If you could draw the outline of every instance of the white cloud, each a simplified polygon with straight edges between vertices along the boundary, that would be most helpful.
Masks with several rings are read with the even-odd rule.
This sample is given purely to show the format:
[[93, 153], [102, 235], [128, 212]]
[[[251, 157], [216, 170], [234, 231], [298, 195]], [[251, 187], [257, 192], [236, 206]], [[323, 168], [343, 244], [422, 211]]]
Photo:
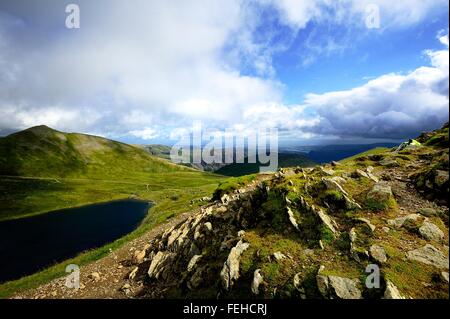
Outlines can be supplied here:
[[[64, 1], [43, 0], [38, 2], [1, 1], [0, 7], [0, 129], [20, 129], [37, 124], [46, 124], [62, 130], [93, 132], [109, 136], [121, 136], [128, 134], [146, 139], [167, 134], [154, 128], [190, 127], [193, 120], [201, 120], [215, 127], [240, 126], [246, 127], [260, 123], [270, 123], [286, 130], [297, 130], [302, 137], [317, 134], [340, 134], [340, 121], [331, 124], [338, 126], [328, 130], [321, 125], [332, 118], [332, 110], [340, 109], [350, 112], [347, 121], [358, 123], [357, 100], [370, 104], [371, 113], [364, 113], [362, 117], [375, 114], [380, 119], [393, 117], [391, 112], [406, 111], [401, 107], [394, 107], [383, 113], [374, 112], [383, 97], [388, 102], [406, 92], [403, 101], [421, 101], [436, 113], [442, 100], [442, 92], [448, 91], [448, 51], [427, 51], [433, 67], [422, 68], [407, 76], [390, 75], [371, 81], [364, 87], [346, 92], [333, 92], [322, 95], [308, 95], [308, 108], [318, 108], [319, 117], [315, 117], [301, 107], [283, 105], [283, 84], [277, 81], [272, 59], [274, 52], [288, 48], [272, 41], [277, 35], [276, 30], [270, 30], [261, 37], [262, 10], [276, 9], [280, 23], [292, 29], [291, 39], [311, 21], [347, 24], [351, 27], [363, 23], [361, 16], [366, 1], [261, 0], [256, 2], [234, 0], [220, 1], [153, 1], [135, 0], [132, 5], [122, 1], [77, 1], [81, 9], [81, 30], [69, 30], [64, 27]], [[392, 26], [401, 26], [421, 21], [440, 7], [448, 5], [442, 1], [417, 1], [413, 2], [371, 1], [380, 4], [384, 22], [388, 17]], [[330, 40], [317, 55], [343, 50], [342, 44]], [[241, 69], [249, 67], [253, 69], [255, 75], [244, 75]], [[448, 36], [440, 35], [440, 41], [448, 44]], [[441, 74], [447, 67], [447, 78]], [[309, 50], [314, 51], [314, 43], [311, 43]], [[403, 124], [412, 120], [405, 117]]]
[[147, 127], [141, 130], [133, 130], [128, 133], [133, 136], [138, 137], [144, 140], [151, 140], [157, 138], [159, 135], [156, 129], [155, 129]]
[[410, 134], [436, 128], [448, 119], [449, 89], [449, 53], [448, 46], [445, 50], [433, 51], [425, 51], [430, 60], [431, 66], [421, 67], [405, 75], [397, 74], [386, 74], [370, 81], [366, 85], [349, 90], [307, 95], [304, 107], [315, 109], [320, 120], [319, 124], [305, 131], [327, 135], [396, 138], [403, 138]]

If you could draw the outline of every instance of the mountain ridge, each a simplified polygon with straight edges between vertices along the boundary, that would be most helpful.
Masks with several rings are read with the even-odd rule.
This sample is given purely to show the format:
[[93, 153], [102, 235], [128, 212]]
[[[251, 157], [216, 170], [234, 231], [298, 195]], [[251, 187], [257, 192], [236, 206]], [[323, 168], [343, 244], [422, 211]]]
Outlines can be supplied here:
[[124, 143], [97, 136], [78, 133], [67, 133], [58, 131], [43, 125], [37, 126], [0, 138], [0, 175], [44, 177], [57, 177], [120, 178], [128, 178], [138, 174], [184, 170], [188, 169], [151, 155], [143, 149]]

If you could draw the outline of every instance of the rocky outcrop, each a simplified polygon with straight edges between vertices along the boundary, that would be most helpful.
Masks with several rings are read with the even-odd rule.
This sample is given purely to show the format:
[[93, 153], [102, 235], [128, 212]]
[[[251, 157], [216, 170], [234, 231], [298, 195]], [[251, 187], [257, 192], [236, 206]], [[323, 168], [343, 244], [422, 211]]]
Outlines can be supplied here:
[[324, 298], [329, 299], [361, 299], [362, 295], [361, 291], [358, 286], [359, 286], [359, 280], [352, 279], [336, 276], [329, 275], [329, 276], [321, 274], [324, 271], [322, 266], [316, 277], [317, 286], [320, 292]]
[[259, 287], [263, 281], [263, 276], [261, 275], [261, 271], [260, 269], [256, 269], [254, 272], [254, 276], [252, 281], [251, 288], [252, 293], [256, 295], [259, 295], [260, 291], [259, 292]]
[[419, 232], [424, 239], [435, 241], [442, 241], [444, 238], [444, 234], [442, 230], [440, 230], [440, 228], [434, 224], [428, 221], [425, 221], [421, 227], [419, 228]]
[[407, 257], [409, 260], [416, 261], [436, 267], [436, 268], [449, 269], [449, 258], [444, 255], [443, 253], [433, 246], [428, 244], [420, 248], [407, 252]]
[[234, 283], [239, 277], [239, 261], [240, 257], [245, 250], [249, 247], [249, 243], [244, 243], [241, 239], [236, 246], [232, 248], [224, 265], [220, 274], [221, 279], [223, 287], [228, 290], [232, 287]]
[[386, 262], [387, 260], [387, 256], [385, 251], [384, 248], [378, 245], [372, 245], [370, 248], [370, 256], [377, 262], [381, 264]]
[[405, 299], [404, 296], [402, 296], [398, 289], [391, 281], [387, 280], [386, 283], [386, 288], [384, 294], [384, 299]]
[[419, 219], [421, 216], [417, 214], [410, 214], [405, 216], [396, 218], [395, 219], [391, 219], [387, 221], [388, 225], [393, 226], [391, 227], [399, 228], [403, 226], [406, 222], [413, 222]]
[[367, 194], [367, 198], [366, 205], [370, 208], [376, 210], [383, 210], [389, 208], [392, 204], [394, 200], [392, 190], [390, 186], [385, 182], [379, 182], [374, 185], [371, 191]]

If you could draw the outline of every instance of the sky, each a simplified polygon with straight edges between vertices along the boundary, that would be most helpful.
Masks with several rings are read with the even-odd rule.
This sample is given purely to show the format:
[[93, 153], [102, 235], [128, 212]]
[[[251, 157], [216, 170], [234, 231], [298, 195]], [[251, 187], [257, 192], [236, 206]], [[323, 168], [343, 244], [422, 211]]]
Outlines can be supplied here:
[[[439, 127], [448, 120], [449, 88], [448, 0], [226, 0], [175, 0], [171, 1], [141, 0], [122, 1], [118, 0], [75, 1], [45, 0], [0, 0], [0, 135], [43, 124], [62, 131], [87, 133], [132, 143], [170, 143], [176, 140], [179, 133], [189, 131], [195, 122], [200, 122], [203, 128], [231, 131], [242, 135], [262, 126], [278, 128], [281, 142], [309, 145], [328, 142], [341, 143], [365, 143], [405, 139]], [[80, 27], [71, 29], [66, 27], [66, 6], [70, 3], [77, 4], [80, 11]]]

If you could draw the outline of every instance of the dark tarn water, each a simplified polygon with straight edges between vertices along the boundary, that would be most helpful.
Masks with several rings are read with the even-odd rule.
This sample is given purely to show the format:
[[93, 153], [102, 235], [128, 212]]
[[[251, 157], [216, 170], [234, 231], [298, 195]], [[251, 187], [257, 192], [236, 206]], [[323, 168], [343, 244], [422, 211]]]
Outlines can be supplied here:
[[79, 253], [89, 249], [100, 247], [117, 239], [134, 230], [146, 215], [151, 203], [137, 200], [120, 200], [104, 203], [89, 205], [77, 208], [64, 209], [36, 216], [20, 219], [0, 222], [0, 283], [32, 274], [47, 267], [75, 256]]

